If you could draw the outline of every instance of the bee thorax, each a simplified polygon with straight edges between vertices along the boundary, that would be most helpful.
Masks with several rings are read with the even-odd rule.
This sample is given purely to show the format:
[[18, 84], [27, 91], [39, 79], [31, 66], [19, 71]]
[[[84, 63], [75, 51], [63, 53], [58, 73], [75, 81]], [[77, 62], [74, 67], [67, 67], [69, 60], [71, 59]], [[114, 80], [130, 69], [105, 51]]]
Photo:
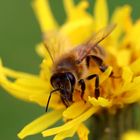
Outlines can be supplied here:
[[84, 70], [82, 69], [84, 68], [82, 64], [77, 64], [76, 61], [75, 57], [72, 55], [67, 56], [63, 57], [57, 61], [52, 70], [52, 73], [61, 73], [59, 72], [63, 73], [68, 72], [72, 72], [74, 75], [77, 80], [77, 78], [79, 79], [82, 75]]

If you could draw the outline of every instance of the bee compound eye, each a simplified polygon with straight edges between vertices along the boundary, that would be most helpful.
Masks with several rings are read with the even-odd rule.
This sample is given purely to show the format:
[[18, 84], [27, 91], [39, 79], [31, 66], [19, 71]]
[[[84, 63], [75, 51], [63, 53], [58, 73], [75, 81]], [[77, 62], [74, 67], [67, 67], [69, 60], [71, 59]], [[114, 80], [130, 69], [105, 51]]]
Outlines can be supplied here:
[[52, 75], [51, 80], [50, 78], [51, 85], [55, 88], [56, 88], [58, 84], [57, 85], [58, 81], [57, 79], [59, 78], [55, 76], [57, 75]]
[[52, 75], [51, 80], [50, 79], [51, 85], [55, 88], [61, 88], [62, 86], [61, 82], [62, 84], [62, 79], [63, 79], [61, 74], [59, 73]]
[[76, 84], [75, 83], [75, 79], [74, 75], [70, 72], [69, 73], [68, 71], [67, 76], [69, 79], [72, 85]]

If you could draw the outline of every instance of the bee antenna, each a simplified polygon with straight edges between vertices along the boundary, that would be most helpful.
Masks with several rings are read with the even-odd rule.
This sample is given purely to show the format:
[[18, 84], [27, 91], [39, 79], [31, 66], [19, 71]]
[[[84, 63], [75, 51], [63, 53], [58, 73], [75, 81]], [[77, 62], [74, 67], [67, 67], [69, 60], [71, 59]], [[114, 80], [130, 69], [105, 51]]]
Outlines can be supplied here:
[[46, 43], [44, 41], [44, 45], [49, 54], [52, 61], [54, 63], [53, 57]]
[[47, 102], [46, 109], [45, 111], [47, 112], [48, 110], [49, 103], [53, 92], [59, 91], [61, 89], [57, 88], [59, 89], [55, 89], [51, 91]]

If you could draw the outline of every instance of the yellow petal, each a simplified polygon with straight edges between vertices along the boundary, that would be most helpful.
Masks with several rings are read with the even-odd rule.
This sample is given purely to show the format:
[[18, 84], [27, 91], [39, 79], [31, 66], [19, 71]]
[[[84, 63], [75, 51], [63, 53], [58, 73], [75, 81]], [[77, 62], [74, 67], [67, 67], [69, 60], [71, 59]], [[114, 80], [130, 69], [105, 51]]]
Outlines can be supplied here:
[[135, 131], [131, 130], [132, 131], [129, 131], [124, 134], [123, 135], [121, 139], [122, 140], [140, 140], [140, 132], [139, 131]]
[[38, 89], [42, 90], [46, 90], [48, 85], [49, 88], [49, 82], [47, 81], [43, 81], [42, 79], [38, 78], [35, 79], [31, 78], [26, 78], [22, 77], [24, 78], [18, 78], [14, 83], [21, 86], [21, 87], [26, 88], [28, 87], [30, 89], [35, 89], [33, 90], [37, 89], [38, 91]]
[[30, 79], [30, 78], [34, 79], [38, 79], [40, 78], [36, 75], [26, 73], [13, 70], [2, 66], [2, 62], [0, 62], [0, 71], [6, 76], [13, 78], [21, 78], [25, 77]]
[[57, 24], [54, 18], [49, 4], [49, 0], [34, 0], [32, 4], [34, 11], [39, 22], [41, 29], [41, 30], [43, 33], [49, 30], [53, 30], [57, 28]]
[[[30, 82], [30, 80], [35, 81], [39, 81], [37, 82], [41, 84], [39, 85], [46, 85], [44, 84], [48, 85], [45, 83], [47, 82], [42, 79], [37, 75], [30, 74], [23, 72], [16, 71], [8, 68], [7, 67], [3, 67], [2, 64], [1, 60], [0, 62], [0, 69], [1, 73], [2, 73], [6, 76], [16, 79], [16, 78], [20, 78], [29, 79]], [[52, 64], [51, 60], [49, 58], [51, 57], [47, 57], [47, 61], [45, 58], [43, 61], [41, 66], [42, 66], [43, 69], [45, 67], [46, 72], [47, 70], [47, 74], [48, 78], [46, 79], [49, 79], [50, 73], [50, 69], [49, 69]]]
[[23, 87], [19, 85], [12, 82], [11, 82], [2, 75], [0, 75], [0, 83], [2, 87], [12, 95], [18, 98], [26, 101], [30, 101], [29, 98], [32, 94], [39, 94], [44, 93], [47, 91], [47, 87], [45, 91], [38, 89], [34, 89], [27, 87]]
[[89, 109], [84, 113], [78, 117], [73, 120], [70, 121], [63, 125], [59, 127], [54, 128], [46, 130], [47, 131], [43, 131], [43, 133], [42, 133], [44, 137], [57, 134], [59, 133], [70, 129], [74, 126], [76, 125], [74, 124], [79, 124], [85, 121], [86, 120], [92, 115], [96, 112], [97, 112], [98, 108], [93, 107]]
[[[29, 101], [35, 103], [36, 103], [43, 107], [46, 107], [49, 95], [49, 93], [45, 94], [33, 94], [29, 96]], [[51, 102], [54, 102], [54, 99], [56, 101], [57, 100], [55, 96], [53, 100], [53, 96], [55, 95], [52, 95], [49, 105], [50, 108], [51, 106]]]
[[138, 20], [132, 27], [130, 30], [128, 35], [126, 36], [127, 44], [130, 44], [130, 47], [132, 45], [134, 50], [135, 50], [138, 55], [139, 57], [139, 53], [136, 51], [139, 51], [140, 49], [140, 40], [135, 36], [139, 36], [140, 32], [140, 20]]
[[51, 126], [52, 125], [60, 119], [62, 115], [63, 110], [58, 110], [60, 111], [53, 111], [49, 113], [47, 113], [43, 115], [26, 126], [21, 130], [22, 131], [18, 133], [18, 137], [21, 139], [25, 138], [27, 136], [36, 134]]
[[124, 93], [125, 92], [131, 92], [129, 93], [134, 92], [136, 91], [134, 90], [139, 90], [140, 80], [140, 76], [138, 76], [134, 78], [132, 82], [129, 82], [125, 84], [119, 89], [117, 90], [115, 94], [119, 95], [120, 94]]
[[104, 98], [100, 97], [97, 99], [94, 97], [90, 97], [89, 95], [88, 100], [94, 107], [100, 106], [103, 107], [109, 107], [111, 104], [111, 102]]
[[85, 111], [88, 107], [89, 106], [85, 103], [83, 102], [85, 101], [82, 101], [74, 103], [72, 105], [63, 112], [63, 116], [67, 119], [73, 119], [77, 117]]
[[131, 82], [133, 77], [133, 73], [129, 67], [123, 67], [122, 78], [124, 80], [124, 84]]
[[40, 67], [41, 67], [40, 75], [41, 79], [42, 79], [46, 81], [50, 81], [51, 71], [52, 63], [52, 59], [51, 61], [50, 57], [48, 57], [44, 59], [43, 60]]
[[67, 16], [67, 22], [73, 21], [75, 20], [77, 21], [83, 18], [92, 18], [88, 12], [85, 10], [87, 9], [89, 5], [88, 1], [82, 0], [84, 1], [80, 1], [77, 5], [75, 5], [73, 0], [63, 0], [64, 4], [64, 8], [66, 12]]
[[81, 1], [76, 5], [75, 5], [73, 0], [64, 0], [64, 7], [66, 11], [68, 18], [66, 23], [61, 27], [60, 32], [61, 33], [68, 37], [73, 46], [80, 44], [86, 41], [93, 33], [93, 20], [92, 16], [90, 16], [86, 10], [88, 6], [88, 1]]
[[102, 28], [106, 26], [107, 26], [108, 22], [108, 9], [107, 5], [106, 0], [96, 0], [94, 11], [95, 24], [96, 30], [97, 31]]
[[[41, 106], [46, 107], [49, 95], [49, 93], [45, 93], [47, 94], [34, 94], [30, 95], [29, 99], [30, 101], [31, 102], [39, 104]], [[60, 96], [57, 92], [57, 94], [53, 94], [50, 101], [49, 106], [49, 108], [54, 108], [55, 110], [58, 109], [62, 109], [66, 107], [64, 105], [61, 101]]]
[[131, 7], [129, 5], [125, 5], [125, 6], [118, 8], [117, 8], [113, 14], [111, 21], [112, 23], [116, 23], [117, 25], [117, 26], [113, 33], [112, 34], [112, 38], [114, 38], [114, 41], [118, 42], [123, 32], [126, 31], [130, 30], [132, 25], [131, 16], [130, 18], [131, 11]]
[[107, 78], [109, 78], [110, 75], [112, 71], [112, 67], [110, 65], [105, 72], [101, 74], [100, 79], [100, 84], [104, 82]]
[[64, 24], [60, 30], [60, 34], [61, 33], [65, 35], [69, 38], [70, 42], [72, 42], [72, 45], [77, 45], [82, 43], [86, 41], [90, 38], [93, 33], [93, 28], [92, 30], [93, 24], [93, 20], [89, 18], [85, 18], [81, 19], [77, 21], [67, 22], [69, 23]]
[[135, 90], [129, 91], [124, 95], [123, 102], [125, 104], [130, 104], [138, 102], [140, 102], [140, 89], [138, 88]]
[[36, 51], [38, 54], [39, 55], [42, 57], [47, 58], [45, 57], [49, 57], [49, 55], [43, 43], [39, 43], [36, 47]]
[[140, 58], [139, 58], [133, 62], [130, 66], [130, 67], [134, 74], [136, 74], [140, 73]]
[[88, 128], [83, 124], [80, 124], [80, 125], [77, 131], [78, 135], [80, 140], [88, 140], [88, 136], [89, 132]]
[[133, 83], [128, 84], [131, 85], [126, 88], [129, 90], [133, 90], [131, 91], [138, 89], [139, 89], [140, 81], [140, 76], [138, 76], [134, 78], [132, 82]]
[[[131, 56], [131, 52], [128, 50], [124, 50], [126, 49], [122, 50], [119, 50], [119, 51], [116, 55], [118, 65], [122, 67], [123, 66], [127, 66], [129, 64]], [[124, 56], [125, 56], [125, 57], [124, 58]]]
[[[30, 96], [33, 95], [40, 95], [45, 94], [50, 91], [50, 88], [48, 83], [40, 79], [39, 77], [32, 75], [24, 73], [17, 72], [3, 67], [4, 66], [0, 65], [0, 85], [7, 91], [12, 95], [18, 98], [26, 101], [30, 101]], [[8, 78], [9, 77], [13, 79], [13, 81]]]
[[72, 0], [63, 0], [65, 10], [68, 17], [70, 16], [72, 11], [74, 10], [75, 6], [74, 1]]
[[72, 137], [75, 133], [78, 128], [79, 124], [74, 125], [76, 126], [72, 126], [74, 127], [70, 129], [62, 132], [56, 135], [53, 140], [62, 140], [69, 137]]

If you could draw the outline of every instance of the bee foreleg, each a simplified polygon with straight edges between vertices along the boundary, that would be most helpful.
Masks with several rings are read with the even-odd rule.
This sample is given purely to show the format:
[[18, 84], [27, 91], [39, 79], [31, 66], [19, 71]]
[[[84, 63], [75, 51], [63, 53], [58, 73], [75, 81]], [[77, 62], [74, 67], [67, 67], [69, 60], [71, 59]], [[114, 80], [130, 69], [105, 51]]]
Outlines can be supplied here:
[[62, 96], [61, 95], [61, 100], [63, 104], [64, 104], [66, 108], [69, 106], [66, 102]]
[[81, 92], [82, 90], [81, 95], [81, 97], [84, 101], [83, 95], [84, 97], [84, 92], [86, 87], [85, 82], [83, 79], [80, 79], [79, 82], [78, 82], [81, 87]]
[[87, 80], [91, 80], [91, 79], [95, 78], [95, 98], [98, 98], [100, 96], [99, 85], [99, 76], [97, 74], [93, 74], [91, 75], [86, 78]]

